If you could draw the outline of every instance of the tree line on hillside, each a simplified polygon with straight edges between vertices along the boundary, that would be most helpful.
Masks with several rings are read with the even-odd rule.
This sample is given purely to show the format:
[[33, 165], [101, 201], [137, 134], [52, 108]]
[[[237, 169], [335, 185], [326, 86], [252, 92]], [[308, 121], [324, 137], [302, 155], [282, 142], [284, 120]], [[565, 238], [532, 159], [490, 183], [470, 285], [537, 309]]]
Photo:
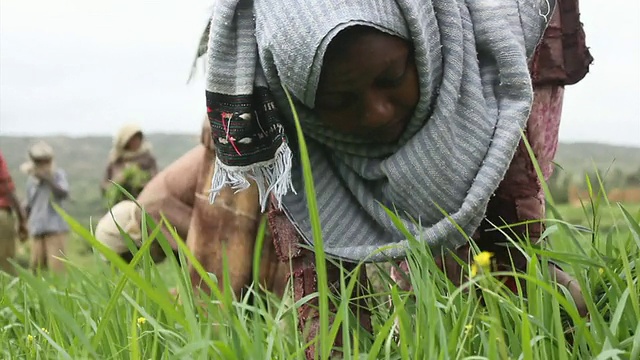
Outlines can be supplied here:
[[[599, 193], [600, 181], [610, 201], [616, 201], [633, 203], [640, 202], [638, 198], [640, 194], [640, 167], [632, 172], [624, 172], [621, 168], [584, 172], [580, 174], [567, 172], [560, 168], [555, 170], [547, 183], [550, 192], [556, 204], [565, 204], [570, 203], [579, 204], [578, 197], [584, 200], [588, 199], [588, 180], [595, 193]], [[93, 221], [96, 221], [95, 217], [100, 216], [105, 213], [104, 201], [101, 197], [94, 182], [79, 178], [73, 184], [74, 189], [71, 202], [67, 207], [71, 215], [87, 225], [91, 222], [89, 218], [94, 217]], [[621, 189], [627, 189], [620, 198], [614, 194]]]
[[[627, 202], [636, 202], [636, 192], [640, 191], [640, 166], [634, 171], [626, 171], [619, 167], [615, 167], [588, 171], [584, 171], [580, 174], [564, 171], [561, 167], [557, 166], [552, 175], [547, 182], [550, 193], [557, 204], [564, 204], [576, 201], [575, 197], [585, 198], [590, 184], [594, 194], [599, 194], [602, 187], [606, 194], [628, 190], [624, 193], [633, 194], [628, 196], [622, 195], [621, 201], [627, 200]], [[617, 198], [612, 200], [619, 201]]]

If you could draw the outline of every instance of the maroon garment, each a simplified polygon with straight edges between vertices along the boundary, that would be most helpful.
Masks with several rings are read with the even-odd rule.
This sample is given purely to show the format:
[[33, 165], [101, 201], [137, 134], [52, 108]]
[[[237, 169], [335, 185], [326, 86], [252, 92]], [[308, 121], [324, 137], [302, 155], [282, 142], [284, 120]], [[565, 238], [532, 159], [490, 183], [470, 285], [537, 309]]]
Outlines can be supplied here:
[[550, 20], [541, 42], [538, 46], [530, 67], [532, 78], [534, 85], [571, 85], [580, 81], [588, 72], [593, 59], [586, 45], [585, 34], [579, 18], [579, 0], [557, 0], [556, 8]]
[[[300, 248], [301, 240], [296, 230], [282, 210], [277, 209], [274, 205], [275, 201], [271, 201], [269, 206], [268, 217], [269, 228], [279, 262], [292, 262], [292, 271], [288, 276], [287, 280], [292, 279], [294, 298], [296, 302], [318, 290], [314, 252]], [[372, 331], [371, 314], [364, 300], [364, 296], [367, 292], [368, 281], [365, 268], [361, 267], [358, 274], [359, 278], [358, 284], [354, 289], [351, 299], [360, 299], [351, 302], [350, 308], [359, 320], [362, 328], [368, 331]], [[305, 340], [309, 341], [318, 335], [320, 328], [318, 308], [318, 298], [314, 298], [298, 308], [299, 327], [305, 336]], [[337, 295], [340, 284], [341, 269], [331, 262], [327, 262], [326, 266], [329, 288]], [[356, 269], [354, 263], [344, 263], [340, 265], [346, 274]], [[305, 350], [307, 359], [314, 359], [315, 346], [311, 346]], [[338, 347], [342, 346], [342, 336], [339, 332], [334, 345]], [[335, 313], [336, 309], [331, 302], [330, 307], [331, 314]]]
[[9, 209], [13, 206], [12, 197], [11, 199], [12, 194], [15, 190], [15, 185], [9, 172], [7, 164], [4, 157], [0, 151], [0, 209]]

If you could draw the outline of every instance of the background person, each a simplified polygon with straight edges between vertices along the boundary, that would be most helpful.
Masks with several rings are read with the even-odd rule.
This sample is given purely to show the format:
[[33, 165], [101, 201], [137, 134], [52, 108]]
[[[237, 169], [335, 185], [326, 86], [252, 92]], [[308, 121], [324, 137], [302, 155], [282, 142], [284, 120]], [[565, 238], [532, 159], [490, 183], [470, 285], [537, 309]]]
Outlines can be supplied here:
[[54, 208], [53, 204], [61, 206], [63, 201], [69, 197], [69, 184], [64, 170], [56, 166], [54, 162], [54, 150], [46, 143], [41, 141], [30, 147], [28, 154], [30, 160], [21, 166], [21, 170], [28, 175], [26, 186], [26, 212], [28, 216], [28, 222], [29, 232], [32, 236], [31, 257], [31, 265], [33, 269], [48, 268], [56, 272], [64, 272], [64, 264], [59, 258], [64, 256], [69, 229], [68, 225]]
[[126, 198], [111, 182], [114, 182], [120, 185], [130, 193], [133, 197], [137, 197], [141, 192], [149, 181], [158, 173], [158, 169], [156, 159], [152, 152], [152, 146], [145, 138], [142, 129], [136, 124], [127, 124], [120, 128], [113, 140], [113, 145], [109, 155], [107, 166], [105, 170], [104, 179], [101, 185], [101, 189], [106, 199], [109, 206], [111, 206]]
[[15, 274], [15, 269], [9, 260], [15, 258], [16, 250], [16, 235], [22, 243], [28, 239], [27, 217], [23, 209], [15, 192], [15, 185], [10, 174], [3, 154], [0, 151], [0, 270], [12, 275]]

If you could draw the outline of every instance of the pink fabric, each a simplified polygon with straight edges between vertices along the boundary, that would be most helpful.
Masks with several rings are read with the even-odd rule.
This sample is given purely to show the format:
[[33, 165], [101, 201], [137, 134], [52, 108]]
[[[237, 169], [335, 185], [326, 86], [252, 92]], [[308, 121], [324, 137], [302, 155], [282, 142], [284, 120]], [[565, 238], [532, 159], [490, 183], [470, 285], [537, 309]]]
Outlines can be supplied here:
[[[564, 88], [559, 86], [542, 86], [535, 89], [534, 101], [525, 134], [541, 170], [542, 174], [546, 180], [550, 177], [553, 170], [553, 161], [557, 149], [559, 124], [561, 117]], [[505, 177], [496, 192], [496, 196], [509, 201], [515, 201], [516, 211], [516, 217], [518, 221], [533, 220], [544, 218], [545, 199], [543, 189], [524, 142], [521, 141]]]

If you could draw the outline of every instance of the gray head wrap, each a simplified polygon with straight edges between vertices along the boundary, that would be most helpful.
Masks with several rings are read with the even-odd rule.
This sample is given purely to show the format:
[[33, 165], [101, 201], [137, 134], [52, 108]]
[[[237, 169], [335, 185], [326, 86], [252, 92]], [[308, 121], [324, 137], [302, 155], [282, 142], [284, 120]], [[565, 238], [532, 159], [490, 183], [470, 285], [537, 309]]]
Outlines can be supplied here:
[[[455, 247], [467, 240], [454, 224], [470, 235], [480, 224], [489, 200], [509, 166], [529, 114], [533, 96], [527, 61], [541, 37], [553, 4], [546, 1], [508, 0], [449, 0], [289, 1], [283, 0], [223, 1], [217, 3], [211, 23], [207, 85], [208, 106], [216, 108], [220, 95], [235, 96], [254, 93], [256, 88], [266, 87], [280, 111], [277, 119], [285, 129], [292, 127], [291, 116], [282, 87], [287, 88], [294, 98], [308, 142], [326, 253], [349, 260], [383, 260], [404, 255], [407, 239], [394, 225], [381, 205], [391, 208], [399, 214], [406, 229], [434, 247]], [[340, 31], [352, 25], [366, 25], [413, 41], [420, 82], [421, 97], [411, 121], [398, 143], [391, 145], [367, 144], [329, 129], [316, 119], [312, 111], [324, 53], [331, 39]], [[294, 189], [303, 189], [299, 161], [294, 158], [290, 169], [287, 162], [279, 161], [263, 162], [272, 172], [267, 176], [259, 176], [260, 161], [233, 167], [229, 158], [218, 159], [219, 176], [214, 181], [214, 193], [227, 183], [242, 189], [239, 178], [257, 179], [263, 199], [270, 193], [281, 199], [287, 213], [305, 239], [312, 242], [305, 194], [287, 191], [289, 175]], [[215, 138], [216, 118], [209, 113], [217, 148], [224, 136]], [[250, 153], [249, 147], [238, 149], [238, 155]], [[277, 181], [287, 186], [269, 186]], [[285, 166], [270, 166], [275, 162]]]

